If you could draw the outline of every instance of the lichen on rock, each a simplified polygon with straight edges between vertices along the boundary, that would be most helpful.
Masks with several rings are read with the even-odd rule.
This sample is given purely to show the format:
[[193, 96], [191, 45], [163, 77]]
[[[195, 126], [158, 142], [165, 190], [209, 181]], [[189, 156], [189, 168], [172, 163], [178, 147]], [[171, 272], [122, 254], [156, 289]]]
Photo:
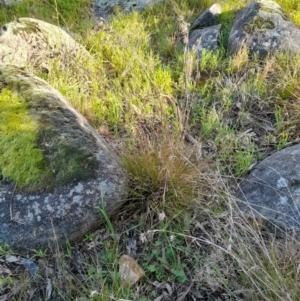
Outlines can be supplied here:
[[269, 156], [256, 165], [250, 173], [240, 184], [236, 195], [239, 201], [238, 203], [240, 208], [246, 216], [262, 220], [269, 231], [274, 232], [279, 236], [283, 234], [286, 238], [286, 231], [299, 235], [300, 233], [300, 171], [300, 145], [298, 144], [285, 148]]
[[16, 66], [25, 67], [31, 71], [35, 71], [35, 69], [40, 69], [47, 70], [51, 69], [52, 64], [56, 63], [61, 69], [63, 69], [73, 63], [87, 61], [92, 58], [89, 52], [81, 45], [74, 40], [66, 31], [59, 27], [37, 19], [29, 18], [21, 18], [3, 25], [0, 28], [0, 63], [18, 65]]
[[246, 48], [252, 54], [256, 54], [262, 58], [279, 51], [287, 52], [291, 54], [299, 53], [300, 30], [294, 23], [290, 21], [283, 9], [275, 2], [270, 0], [259, 0], [261, 1], [253, 2], [244, 8], [236, 18], [230, 33], [228, 44], [228, 49], [230, 53], [234, 54], [238, 53], [241, 49]]

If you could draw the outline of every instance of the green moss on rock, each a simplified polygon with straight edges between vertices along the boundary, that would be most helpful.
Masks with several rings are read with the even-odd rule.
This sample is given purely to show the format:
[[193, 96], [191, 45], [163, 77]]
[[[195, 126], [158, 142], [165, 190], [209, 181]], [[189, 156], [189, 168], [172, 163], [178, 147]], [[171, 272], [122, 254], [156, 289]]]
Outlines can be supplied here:
[[39, 150], [35, 142], [37, 135], [37, 126], [29, 115], [27, 105], [20, 97], [19, 95], [8, 89], [2, 89], [0, 96], [0, 104], [1, 108], [0, 113], [0, 163], [1, 161], [0, 170], [2, 177], [11, 179], [21, 187], [31, 186], [39, 181], [41, 173], [45, 173], [45, 168], [43, 164], [43, 154], [41, 150]]
[[98, 155], [99, 148], [92, 130], [86, 123], [63, 98], [60, 94], [44, 81], [20, 68], [9, 65], [0, 65], [0, 130], [1, 134], [0, 141], [0, 180], [4, 178], [15, 182], [18, 188], [29, 191], [40, 189], [51, 190], [55, 187], [95, 177], [99, 166]]

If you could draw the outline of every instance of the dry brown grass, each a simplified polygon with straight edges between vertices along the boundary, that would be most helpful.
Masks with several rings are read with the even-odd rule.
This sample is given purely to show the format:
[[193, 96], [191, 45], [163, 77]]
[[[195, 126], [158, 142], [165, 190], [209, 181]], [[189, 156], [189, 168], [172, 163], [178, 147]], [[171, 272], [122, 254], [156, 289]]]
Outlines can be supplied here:
[[209, 182], [208, 173], [209, 167], [203, 158], [198, 158], [198, 152], [202, 150], [197, 146], [189, 145], [178, 135], [165, 131], [160, 134], [151, 133], [151, 138], [141, 131], [136, 142], [128, 146], [122, 155], [122, 163], [124, 168], [128, 173], [131, 180], [130, 187], [131, 195], [130, 200], [136, 206], [142, 203], [156, 212], [164, 212], [168, 217], [172, 217], [192, 208], [201, 193], [205, 193], [209, 187]]

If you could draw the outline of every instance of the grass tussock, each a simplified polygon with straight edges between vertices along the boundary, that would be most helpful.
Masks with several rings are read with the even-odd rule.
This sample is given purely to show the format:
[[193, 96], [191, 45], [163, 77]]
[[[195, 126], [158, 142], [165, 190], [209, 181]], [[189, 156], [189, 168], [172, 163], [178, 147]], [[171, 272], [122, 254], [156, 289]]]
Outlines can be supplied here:
[[157, 136], [153, 133], [151, 137], [139, 135], [139, 139], [137, 144], [127, 148], [122, 155], [122, 163], [123, 167], [128, 173], [131, 179], [130, 188], [130, 201], [135, 204], [141, 204], [157, 213], [165, 213], [170, 218], [178, 216], [194, 207], [195, 203], [200, 195], [205, 193], [209, 187], [208, 180], [208, 165], [199, 158], [199, 148], [192, 146], [187, 146], [182, 139], [171, 134], [164, 134]]

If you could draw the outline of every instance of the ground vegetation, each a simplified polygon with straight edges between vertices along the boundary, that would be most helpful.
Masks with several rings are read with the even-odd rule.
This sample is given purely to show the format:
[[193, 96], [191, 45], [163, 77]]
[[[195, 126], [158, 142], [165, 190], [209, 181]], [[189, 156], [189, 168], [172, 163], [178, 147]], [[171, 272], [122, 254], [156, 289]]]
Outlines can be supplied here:
[[[145, 10], [124, 15], [117, 8], [109, 21], [104, 21], [93, 28], [94, 21], [90, 11], [90, 1], [74, 0], [25, 0], [8, 9], [0, 8], [0, 19], [3, 24], [21, 16], [35, 17], [66, 28], [93, 54], [95, 62], [85, 65], [73, 65], [62, 71], [54, 64], [48, 73], [37, 70], [38, 74], [63, 94], [78, 111], [82, 113], [119, 154], [124, 168], [130, 176], [130, 195], [127, 203], [116, 216], [109, 217], [99, 209], [107, 222], [102, 229], [88, 235], [80, 244], [49, 254], [44, 250], [36, 250], [36, 255], [30, 259], [38, 263], [40, 273], [33, 274], [22, 266], [8, 262], [5, 258], [12, 253], [8, 246], [1, 246], [0, 290], [3, 300], [46, 300], [66, 300], [246, 300], [291, 301], [300, 300], [299, 285], [299, 239], [288, 234], [279, 239], [267, 231], [260, 220], [245, 218], [239, 210], [233, 195], [239, 182], [255, 164], [271, 153], [299, 141], [300, 89], [300, 55], [291, 57], [285, 54], [279, 54], [260, 60], [243, 49], [233, 56], [226, 53], [229, 32], [235, 16], [249, 1], [228, 0], [221, 3], [223, 11], [218, 20], [223, 24], [219, 51], [203, 53], [200, 63], [195, 54], [185, 50], [179, 23], [181, 19], [190, 24], [207, 8], [213, 4], [213, 0], [168, 0]], [[118, 272], [118, 260], [122, 254], [128, 254], [136, 258], [146, 272], [145, 278], [132, 287], [121, 284]], [[293, 23], [300, 25], [300, 5], [297, 1], [277, 0]]]

